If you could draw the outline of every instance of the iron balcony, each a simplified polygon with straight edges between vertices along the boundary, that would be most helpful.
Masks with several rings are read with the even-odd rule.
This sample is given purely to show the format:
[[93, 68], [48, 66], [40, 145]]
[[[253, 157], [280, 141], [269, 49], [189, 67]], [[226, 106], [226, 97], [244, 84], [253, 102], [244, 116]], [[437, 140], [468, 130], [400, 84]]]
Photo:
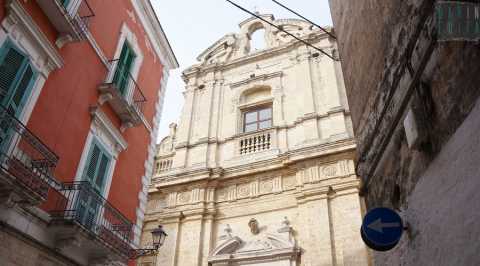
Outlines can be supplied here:
[[118, 210], [114, 207], [87, 181], [83, 182], [64, 183], [60, 189], [50, 194], [46, 207], [51, 217], [51, 226], [57, 240], [57, 246], [63, 249], [66, 253], [70, 254], [74, 253], [85, 258], [98, 259], [103, 259], [112, 261], [125, 262], [129, 257], [132, 250], [131, 246], [133, 231], [133, 224]]
[[106, 81], [99, 86], [98, 89], [100, 93], [100, 103], [102, 104], [107, 101], [122, 121], [122, 128], [125, 129], [131, 127], [137, 126], [143, 123], [144, 117], [143, 113], [145, 104], [147, 100], [144, 95], [141, 89], [129, 71], [125, 72], [118, 70], [123, 67], [117, 58], [116, 60], [110, 60], [110, 69]]
[[[87, 38], [88, 29], [90, 21], [95, 15], [87, 0], [74, 1], [70, 0], [36, 0], [40, 7], [47, 16], [52, 24], [60, 34], [60, 35], [64, 42], [69, 41], [81, 41]], [[62, 46], [58, 43], [56, 44]]]
[[52, 176], [53, 171], [58, 163], [59, 157], [52, 151], [36, 136], [24, 125], [4, 107], [0, 105], [0, 194], [4, 200], [12, 200], [12, 196], [16, 197], [13, 200], [32, 205], [37, 205], [45, 201], [51, 188], [60, 185]]

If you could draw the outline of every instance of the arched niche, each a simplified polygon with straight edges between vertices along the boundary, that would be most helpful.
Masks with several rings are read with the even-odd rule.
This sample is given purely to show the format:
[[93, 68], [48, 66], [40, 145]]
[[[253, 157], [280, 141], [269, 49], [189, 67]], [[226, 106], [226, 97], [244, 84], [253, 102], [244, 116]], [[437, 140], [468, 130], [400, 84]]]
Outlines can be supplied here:
[[249, 53], [266, 49], [267, 45], [266, 30], [263, 24], [259, 22], [252, 24], [249, 28], [248, 32], [249, 44]]
[[263, 86], [258, 86], [250, 88], [245, 90], [241, 93], [239, 101], [240, 105], [251, 104], [253, 104], [261, 102], [272, 98], [272, 91], [270, 86], [269, 86], [261, 85]]

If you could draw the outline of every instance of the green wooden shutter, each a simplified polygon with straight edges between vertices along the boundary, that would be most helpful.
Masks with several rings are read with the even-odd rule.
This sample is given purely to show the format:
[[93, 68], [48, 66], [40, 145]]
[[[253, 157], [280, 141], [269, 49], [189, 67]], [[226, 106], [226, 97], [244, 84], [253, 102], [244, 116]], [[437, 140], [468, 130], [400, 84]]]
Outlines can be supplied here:
[[126, 91], [132, 66], [135, 58], [135, 54], [126, 41], [122, 48], [120, 56], [117, 63], [117, 68], [114, 77], [114, 82], [117, 88], [124, 97], [126, 92]]
[[0, 102], [5, 105], [5, 101], [8, 97], [9, 93], [15, 85], [17, 80], [23, 64], [25, 60], [25, 56], [15, 49], [13, 49], [9, 43], [6, 43], [0, 52], [1, 56], [0, 58], [2, 61], [0, 65]]
[[85, 190], [78, 198], [76, 217], [77, 221], [88, 228], [92, 228], [98, 222], [96, 222], [99, 216], [99, 209], [102, 202], [101, 197], [103, 193], [106, 179], [111, 159], [110, 155], [106, 151], [101, 144], [94, 139], [92, 142], [85, 166], [83, 176], [83, 180], [88, 181], [90, 185], [97, 193], [90, 193], [90, 189], [84, 188]]
[[90, 150], [85, 167], [83, 180], [89, 181], [92, 186], [101, 194], [104, 190], [105, 182], [108, 172], [108, 168], [110, 164], [111, 158], [110, 156], [100, 144], [93, 140]]
[[109, 163], [109, 158], [106, 154], [102, 154], [100, 161], [99, 166], [96, 182], [96, 186], [99, 187], [103, 187], [104, 181], [105, 181]]
[[[0, 49], [0, 104], [7, 109], [9, 114], [14, 116], [19, 117], [27, 100], [35, 80], [36, 74], [29, 62], [28, 58], [8, 40], [6, 40]], [[3, 149], [13, 133], [11, 128], [11, 124], [6, 117], [1, 117], [0, 126], [0, 149]]]
[[92, 183], [94, 182], [97, 169], [98, 159], [100, 156], [100, 150], [98, 146], [94, 143], [90, 151], [89, 158], [86, 165], [85, 178]]

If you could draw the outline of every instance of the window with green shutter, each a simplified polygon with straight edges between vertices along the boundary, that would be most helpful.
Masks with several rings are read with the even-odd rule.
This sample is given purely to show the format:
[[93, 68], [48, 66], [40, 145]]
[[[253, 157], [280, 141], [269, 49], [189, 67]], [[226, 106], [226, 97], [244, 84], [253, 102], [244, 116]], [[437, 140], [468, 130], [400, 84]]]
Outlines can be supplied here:
[[[18, 118], [19, 117], [28, 98], [31, 90], [36, 79], [36, 71], [33, 69], [27, 56], [21, 51], [9, 40], [6, 40], [0, 49], [0, 103], [4, 108], [8, 110], [9, 114]], [[8, 124], [2, 122], [0, 125], [0, 145], [3, 145], [9, 137], [10, 133]]]
[[120, 57], [117, 62], [117, 65], [113, 81], [117, 88], [124, 97], [127, 91], [129, 82], [131, 82], [130, 74], [132, 66], [136, 56], [129, 44], [125, 41], [122, 48], [121, 52]]
[[111, 162], [111, 157], [109, 154], [98, 141], [94, 139], [92, 142], [87, 158], [82, 177], [83, 181], [88, 181], [88, 182], [95, 192], [91, 189], [83, 188], [82, 193], [79, 194], [77, 204], [76, 220], [84, 226], [91, 229], [94, 226], [99, 214], [99, 210], [102, 203], [102, 198], [110, 164]]
[[110, 154], [106, 152], [106, 151], [98, 141], [94, 140], [92, 144], [88, 155], [83, 174], [83, 179], [91, 184], [95, 189], [98, 193], [102, 194], [104, 190], [105, 183], [107, 176], [111, 158]]

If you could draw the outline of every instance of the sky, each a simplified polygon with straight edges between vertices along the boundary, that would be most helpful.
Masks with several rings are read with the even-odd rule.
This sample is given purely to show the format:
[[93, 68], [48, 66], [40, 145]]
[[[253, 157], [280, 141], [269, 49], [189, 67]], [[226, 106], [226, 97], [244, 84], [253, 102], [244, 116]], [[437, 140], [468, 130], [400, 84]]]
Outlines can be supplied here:
[[[197, 63], [197, 56], [215, 42], [226, 34], [238, 32], [238, 24], [251, 16], [223, 0], [151, 0], [155, 10], [179, 63], [180, 67], [170, 72], [157, 142], [168, 135], [170, 122], [178, 122], [184, 102], [182, 91], [186, 88], [181, 78], [181, 72], [190, 66]], [[332, 25], [328, 0], [276, 0], [322, 26]], [[257, 11], [263, 14], [274, 14], [275, 18], [297, 18], [295, 15], [280, 7], [270, 0], [233, 0], [238, 4], [252, 11]]]

